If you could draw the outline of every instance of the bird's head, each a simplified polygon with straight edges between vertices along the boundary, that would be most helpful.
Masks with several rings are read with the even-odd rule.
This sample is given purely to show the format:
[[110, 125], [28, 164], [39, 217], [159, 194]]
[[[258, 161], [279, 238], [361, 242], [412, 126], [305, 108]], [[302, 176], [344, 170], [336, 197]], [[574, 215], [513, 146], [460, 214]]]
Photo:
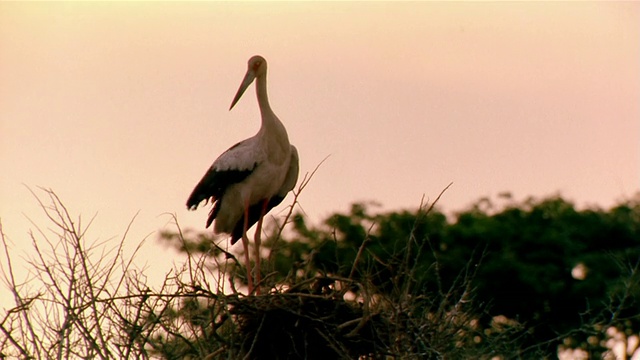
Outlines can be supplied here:
[[255, 78], [266, 75], [267, 70], [267, 62], [262, 56], [256, 55], [249, 59], [247, 71], [243, 80], [233, 100], [229, 110], [233, 108], [237, 102], [241, 97], [245, 91], [254, 80]]

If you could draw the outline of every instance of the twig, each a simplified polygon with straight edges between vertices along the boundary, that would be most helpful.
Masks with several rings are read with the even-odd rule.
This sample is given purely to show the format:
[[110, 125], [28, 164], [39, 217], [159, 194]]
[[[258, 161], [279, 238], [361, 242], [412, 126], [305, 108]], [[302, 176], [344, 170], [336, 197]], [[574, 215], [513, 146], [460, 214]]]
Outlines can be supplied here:
[[292, 215], [294, 210], [295, 206], [299, 204], [298, 199], [303, 190], [304, 190], [311, 180], [322, 164], [328, 159], [330, 155], [328, 155], [322, 160], [318, 164], [310, 174], [307, 172], [304, 176], [300, 183], [297, 190], [292, 191], [294, 198], [292, 203], [288, 206], [288, 210], [281, 225], [280, 226], [277, 233], [273, 244], [270, 250], [268, 257], [268, 262], [272, 264], [272, 258], [274, 253], [278, 247], [278, 242], [281, 238], [282, 233], [285, 227]]
[[350, 279], [352, 279], [358, 263], [364, 249], [367, 243], [371, 241], [370, 237], [370, 233], [372, 229], [375, 225], [375, 223], [372, 223], [369, 228], [367, 232], [367, 234], [360, 246], [355, 259], [348, 277]]

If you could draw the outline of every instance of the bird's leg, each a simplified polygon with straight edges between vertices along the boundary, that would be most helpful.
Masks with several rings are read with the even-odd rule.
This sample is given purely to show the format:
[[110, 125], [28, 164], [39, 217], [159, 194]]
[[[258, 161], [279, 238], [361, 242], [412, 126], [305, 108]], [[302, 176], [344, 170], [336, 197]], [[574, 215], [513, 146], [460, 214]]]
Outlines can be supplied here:
[[267, 205], [269, 200], [265, 199], [262, 204], [260, 216], [258, 221], [254, 240], [255, 246], [255, 251], [256, 273], [256, 285], [257, 283], [256, 294], [259, 295], [260, 293], [260, 288], [259, 284], [261, 280], [261, 272], [260, 261], [261, 257], [260, 253], [261, 237], [262, 225], [264, 216], [266, 212]]
[[253, 280], [252, 271], [249, 252], [249, 241], [247, 236], [249, 213], [249, 203], [248, 198], [245, 202], [244, 211], [243, 227], [242, 238], [242, 242], [244, 250], [245, 264], [247, 272], [248, 292], [249, 296], [253, 291]]

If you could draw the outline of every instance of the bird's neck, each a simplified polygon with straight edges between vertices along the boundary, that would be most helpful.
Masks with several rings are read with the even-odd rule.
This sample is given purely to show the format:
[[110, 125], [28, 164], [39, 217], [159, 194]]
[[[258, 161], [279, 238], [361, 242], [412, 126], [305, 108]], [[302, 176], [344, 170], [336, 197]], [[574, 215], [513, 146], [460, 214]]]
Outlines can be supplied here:
[[286, 130], [271, 108], [268, 100], [266, 75], [263, 75], [256, 79], [256, 92], [262, 119], [261, 131], [275, 132], [280, 133], [284, 132], [284, 136], [286, 137]]
[[268, 99], [267, 88], [267, 78], [265, 73], [264, 75], [260, 76], [256, 79], [256, 92], [260, 110], [263, 115], [265, 115], [268, 113], [273, 113], [270, 106]]
[[289, 144], [287, 132], [284, 126], [272, 110], [268, 101], [266, 76], [264, 75], [256, 79], [256, 90], [262, 121], [258, 135], [261, 140], [265, 142], [265, 146], [270, 149], [270, 155], [278, 156], [289, 151]]

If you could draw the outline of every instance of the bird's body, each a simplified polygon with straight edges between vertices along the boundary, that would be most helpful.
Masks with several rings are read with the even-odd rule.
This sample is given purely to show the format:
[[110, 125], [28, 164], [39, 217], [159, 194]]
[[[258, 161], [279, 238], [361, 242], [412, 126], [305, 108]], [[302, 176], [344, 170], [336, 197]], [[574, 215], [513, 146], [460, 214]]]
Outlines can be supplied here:
[[[266, 206], [265, 214], [275, 207], [279, 205], [293, 188], [295, 186], [298, 179], [298, 152], [295, 147], [296, 146], [291, 145], [291, 155], [289, 163], [289, 168], [286, 173], [286, 176], [282, 185], [276, 194], [272, 196]], [[260, 219], [261, 205], [259, 202], [249, 207], [249, 213], [248, 226], [249, 228]], [[235, 244], [237, 240], [242, 238], [242, 222], [237, 222], [235, 227], [231, 233], [231, 244]]]
[[[261, 56], [255, 56], [250, 59], [247, 73], [232, 103], [232, 108], [252, 81], [256, 78], [256, 92], [261, 114], [261, 126], [257, 134], [236, 144], [219, 156], [195, 188], [187, 201], [187, 207], [193, 211], [203, 201], [211, 201], [213, 205], [206, 224], [208, 228], [214, 221], [214, 233], [230, 233], [232, 244], [242, 237], [246, 255], [248, 249], [246, 232], [254, 223], [258, 222], [258, 229], [256, 233], [256, 247], [259, 248], [262, 218], [269, 210], [278, 205], [295, 185], [298, 175], [298, 156], [296, 148], [290, 144], [285, 127], [271, 109], [268, 101], [266, 83], [266, 61]], [[259, 266], [259, 257], [255, 261]]]

